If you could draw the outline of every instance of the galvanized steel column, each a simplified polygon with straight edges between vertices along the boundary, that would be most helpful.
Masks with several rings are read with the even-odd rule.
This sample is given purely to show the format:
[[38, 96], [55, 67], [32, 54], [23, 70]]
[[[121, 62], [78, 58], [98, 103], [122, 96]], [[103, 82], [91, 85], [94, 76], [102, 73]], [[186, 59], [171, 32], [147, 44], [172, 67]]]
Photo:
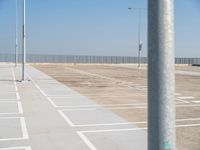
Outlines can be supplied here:
[[23, 38], [22, 51], [22, 81], [25, 81], [25, 71], [26, 57], [26, 0], [23, 0], [23, 36], [22, 34]]
[[16, 31], [15, 36], [16, 40], [15, 43], [16, 41], [15, 46], [15, 67], [17, 67], [18, 61], [18, 0], [16, 0]]
[[175, 122], [175, 86], [174, 63], [174, 9], [173, 11], [174, 4], [174, 0], [148, 0], [148, 88], [148, 123], [148, 150], [176, 150], [176, 145]]

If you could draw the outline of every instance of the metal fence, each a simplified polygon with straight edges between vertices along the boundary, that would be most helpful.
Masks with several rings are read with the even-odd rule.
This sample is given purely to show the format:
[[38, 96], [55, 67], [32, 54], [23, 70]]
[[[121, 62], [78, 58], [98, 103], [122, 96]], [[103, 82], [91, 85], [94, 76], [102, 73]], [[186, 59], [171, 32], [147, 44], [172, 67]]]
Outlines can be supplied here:
[[[81, 56], [75, 55], [50, 55], [32, 54], [28, 54], [27, 57], [27, 62], [32, 63], [83, 63], [92, 64], [90, 63], [99, 64], [136, 64], [139, 62], [138, 57], [114, 56]], [[175, 63], [178, 64], [193, 64], [200, 65], [200, 58], [175, 58]], [[0, 62], [14, 62], [15, 60], [15, 55], [13, 54], [0, 54]], [[143, 64], [147, 64], [147, 57], [142, 57], [141, 59], [141, 63]], [[21, 55], [19, 55], [19, 60], [21, 60]]]

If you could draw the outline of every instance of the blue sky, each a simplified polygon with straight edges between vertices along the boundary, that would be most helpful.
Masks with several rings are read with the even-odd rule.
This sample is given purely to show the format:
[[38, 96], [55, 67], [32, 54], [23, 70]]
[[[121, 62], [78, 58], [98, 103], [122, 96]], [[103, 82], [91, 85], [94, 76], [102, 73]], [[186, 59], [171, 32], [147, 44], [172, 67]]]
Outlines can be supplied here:
[[[131, 7], [147, 7], [147, 0], [27, 0], [27, 49], [28, 53], [55, 54], [95, 55], [109, 55], [132, 56], [137, 56], [137, 43], [138, 21], [138, 11], [130, 11], [126, 8]], [[175, 18], [176, 40], [176, 56], [189, 57], [200, 57], [200, 16], [200, 0], [175, 0]], [[15, 0], [0, 0], [0, 53], [14, 53], [15, 35]], [[147, 52], [147, 16], [145, 10], [142, 15], [142, 36], [144, 45], [143, 56], [146, 56]], [[19, 10], [21, 15], [21, 0], [18, 0], [20, 6]], [[19, 29], [21, 30], [21, 17]], [[20, 36], [20, 44], [21, 42], [21, 34]]]

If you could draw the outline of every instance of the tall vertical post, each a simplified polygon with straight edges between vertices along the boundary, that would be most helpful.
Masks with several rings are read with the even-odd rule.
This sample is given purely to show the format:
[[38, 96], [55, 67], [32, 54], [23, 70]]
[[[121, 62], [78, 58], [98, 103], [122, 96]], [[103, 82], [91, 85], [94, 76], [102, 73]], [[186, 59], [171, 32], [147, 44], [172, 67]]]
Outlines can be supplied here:
[[138, 60], [137, 60], [138, 62], [138, 66], [140, 69], [141, 65], [141, 50], [142, 52], [143, 45], [141, 37], [141, 15], [142, 11], [146, 10], [146, 8], [140, 8], [130, 7], [127, 9], [132, 10], [133, 9], [134, 10], [138, 10]]
[[26, 57], [26, 0], [23, 0], [23, 36], [22, 34], [23, 38], [23, 41], [22, 44], [23, 42], [22, 47], [22, 81], [25, 81], [25, 71]]
[[148, 0], [148, 150], [176, 150], [176, 144], [175, 121], [175, 86], [174, 63], [174, 7], [174, 0]]
[[16, 41], [15, 46], [15, 67], [17, 67], [18, 61], [18, 0], [16, 0], [16, 32], [15, 37], [16, 35], [16, 40], [15, 43]]
[[138, 24], [138, 65], [139, 69], [141, 65], [141, 55], [142, 47], [141, 34], [141, 12], [142, 8], [140, 8], [138, 9], [139, 13]]

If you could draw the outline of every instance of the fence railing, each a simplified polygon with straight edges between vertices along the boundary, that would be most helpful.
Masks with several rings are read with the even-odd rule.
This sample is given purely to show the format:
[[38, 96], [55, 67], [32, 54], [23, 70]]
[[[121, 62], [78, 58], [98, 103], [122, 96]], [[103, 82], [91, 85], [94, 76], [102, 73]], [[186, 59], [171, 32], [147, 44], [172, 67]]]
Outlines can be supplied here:
[[[92, 56], [66, 55], [50, 55], [32, 54], [28, 54], [27, 57], [27, 62], [32, 63], [83, 63], [92, 64], [90, 63], [99, 64], [136, 64], [139, 62], [138, 57], [117, 56]], [[178, 64], [195, 64], [200, 65], [200, 58], [175, 58], [175, 63]], [[0, 62], [14, 62], [15, 60], [15, 55], [13, 54], [0, 54]], [[142, 57], [141, 59], [141, 63], [143, 64], [147, 64], [147, 57]], [[19, 55], [19, 60], [21, 60], [21, 55]]]

